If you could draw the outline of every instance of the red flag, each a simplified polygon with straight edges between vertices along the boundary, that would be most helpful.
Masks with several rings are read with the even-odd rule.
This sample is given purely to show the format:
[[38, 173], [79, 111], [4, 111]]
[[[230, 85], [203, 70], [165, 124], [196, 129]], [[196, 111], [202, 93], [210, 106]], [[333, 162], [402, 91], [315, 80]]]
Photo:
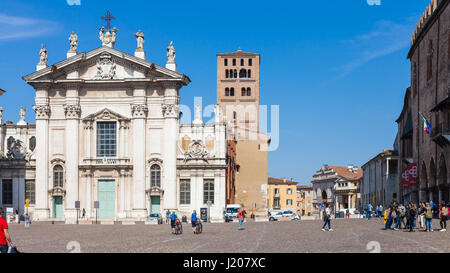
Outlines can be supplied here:
[[408, 165], [409, 175], [409, 185], [412, 186], [416, 186], [417, 184], [417, 165], [416, 163], [412, 163]]
[[402, 187], [403, 189], [407, 189], [408, 188], [410, 184], [409, 179], [409, 168], [402, 168]]

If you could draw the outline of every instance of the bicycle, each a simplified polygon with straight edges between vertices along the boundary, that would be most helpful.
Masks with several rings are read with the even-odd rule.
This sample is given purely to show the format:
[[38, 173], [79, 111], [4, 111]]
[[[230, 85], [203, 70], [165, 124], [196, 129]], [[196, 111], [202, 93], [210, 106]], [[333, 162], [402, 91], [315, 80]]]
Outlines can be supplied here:
[[199, 234], [202, 233], [202, 223], [199, 221], [197, 221], [196, 225], [195, 234]]
[[175, 233], [176, 235], [181, 234], [182, 234], [182, 225], [180, 221], [178, 220], [177, 219], [175, 226]]

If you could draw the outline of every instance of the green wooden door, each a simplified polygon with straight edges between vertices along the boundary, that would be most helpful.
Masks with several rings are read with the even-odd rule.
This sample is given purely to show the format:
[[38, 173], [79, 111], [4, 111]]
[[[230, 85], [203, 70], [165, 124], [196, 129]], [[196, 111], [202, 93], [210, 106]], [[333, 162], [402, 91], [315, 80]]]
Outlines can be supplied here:
[[114, 219], [115, 215], [115, 180], [98, 180], [98, 198], [99, 204], [98, 215], [99, 219]]
[[53, 206], [54, 218], [58, 219], [62, 218], [63, 210], [63, 201], [61, 196], [56, 196], [55, 198], [54, 196]]
[[150, 212], [153, 213], [160, 213], [160, 197], [158, 196], [152, 196], [151, 199], [151, 208]]

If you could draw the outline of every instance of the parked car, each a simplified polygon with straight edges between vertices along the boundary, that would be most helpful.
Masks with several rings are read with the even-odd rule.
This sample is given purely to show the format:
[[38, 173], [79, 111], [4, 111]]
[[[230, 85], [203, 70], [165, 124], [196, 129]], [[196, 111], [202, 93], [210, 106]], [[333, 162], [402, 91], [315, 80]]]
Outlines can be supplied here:
[[228, 222], [233, 221], [233, 218], [237, 218], [238, 216], [238, 210], [243, 208], [242, 207], [240, 204], [229, 204], [226, 206], [226, 210], [224, 216], [225, 222]]
[[269, 221], [276, 221], [280, 218], [283, 217], [283, 213], [281, 212], [276, 212], [278, 213], [274, 213], [269, 216]]
[[291, 215], [291, 220], [301, 220], [301, 218], [298, 214], [295, 214]]
[[285, 211], [281, 214], [283, 214], [283, 217], [290, 217], [295, 214], [293, 211], [287, 210], [289, 211]]
[[162, 221], [162, 217], [160, 213], [154, 213], [150, 214], [147, 218], [147, 221], [157, 221], [158, 224], [162, 224], [163, 220]]

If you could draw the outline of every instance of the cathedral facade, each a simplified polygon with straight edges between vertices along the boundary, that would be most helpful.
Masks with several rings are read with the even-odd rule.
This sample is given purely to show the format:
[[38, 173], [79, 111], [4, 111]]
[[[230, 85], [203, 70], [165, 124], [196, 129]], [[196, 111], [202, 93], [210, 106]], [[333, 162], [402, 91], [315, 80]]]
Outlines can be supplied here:
[[[47, 50], [42, 46], [37, 71], [22, 78], [35, 89], [35, 106], [36, 118], [35, 131], [36, 147], [33, 155], [35, 164], [35, 203], [31, 209], [34, 220], [62, 220], [68, 223], [74, 223], [80, 210], [85, 209], [87, 219], [122, 221], [144, 221], [150, 213], [163, 213], [167, 210], [175, 211], [180, 215], [188, 215], [194, 210], [209, 206], [210, 221], [222, 221], [226, 200], [226, 135], [225, 125], [220, 119], [219, 107], [215, 108], [215, 121], [204, 124], [201, 118], [201, 108], [196, 108], [194, 121], [190, 124], [180, 124], [180, 89], [190, 83], [189, 77], [176, 71], [175, 50], [171, 42], [167, 50], [168, 63], [163, 67], [146, 60], [144, 48], [144, 34], [140, 31], [136, 33], [137, 47], [134, 56], [114, 49], [117, 30], [101, 28], [99, 36], [102, 46], [86, 53], [77, 53], [78, 37], [73, 32], [70, 38], [70, 48], [66, 59], [52, 65], [47, 65]], [[24, 206], [19, 200], [18, 207]]]

